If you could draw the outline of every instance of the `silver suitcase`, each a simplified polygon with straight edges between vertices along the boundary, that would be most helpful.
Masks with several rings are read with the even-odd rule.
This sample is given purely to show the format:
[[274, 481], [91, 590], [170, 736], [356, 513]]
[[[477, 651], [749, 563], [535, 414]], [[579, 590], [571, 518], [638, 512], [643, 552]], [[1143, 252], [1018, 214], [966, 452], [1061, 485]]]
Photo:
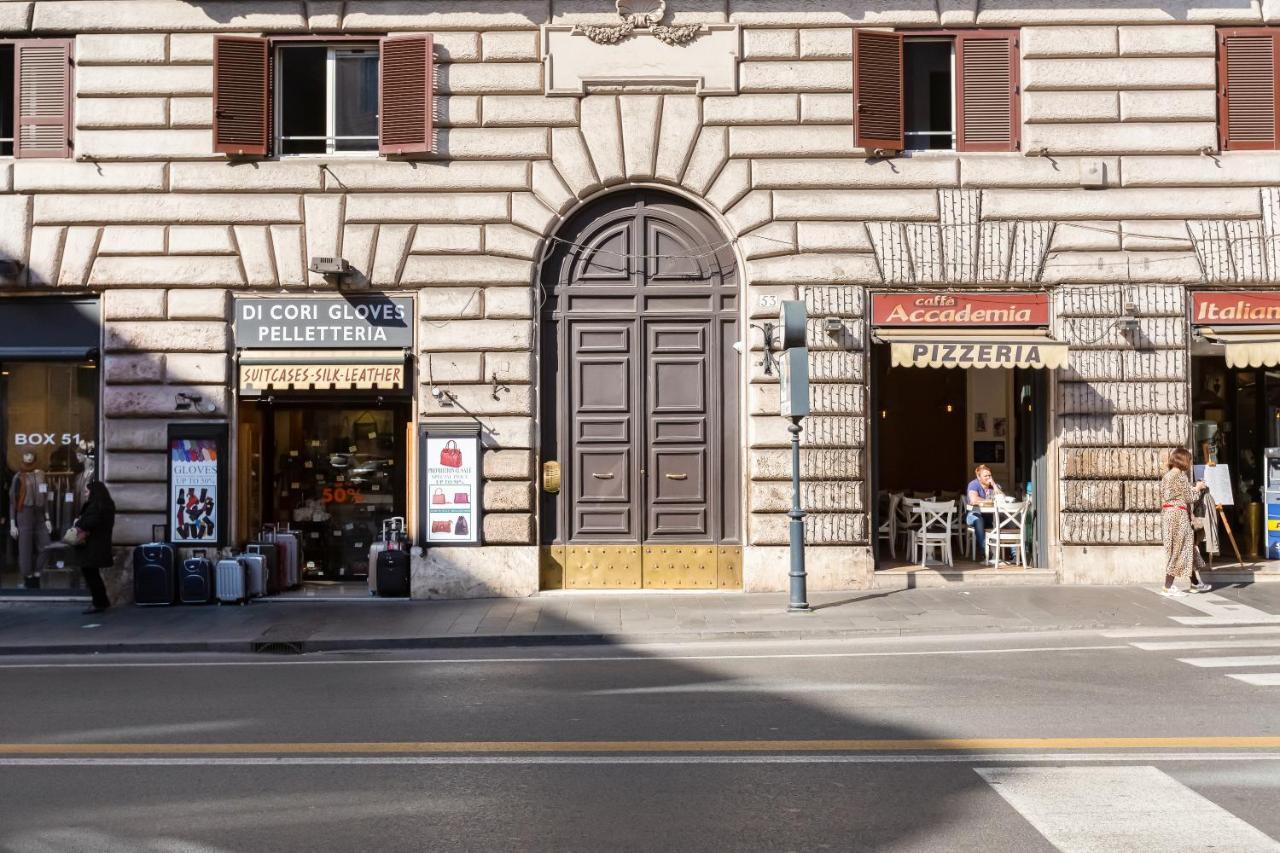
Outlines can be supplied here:
[[267, 583], [267, 571], [265, 559], [260, 553], [245, 553], [236, 557], [244, 566], [247, 577], [248, 591], [248, 598], [262, 597], [266, 595]]
[[247, 574], [245, 565], [235, 558], [220, 559], [216, 564], [215, 571], [215, 593], [219, 603], [234, 603], [245, 604], [248, 600]]

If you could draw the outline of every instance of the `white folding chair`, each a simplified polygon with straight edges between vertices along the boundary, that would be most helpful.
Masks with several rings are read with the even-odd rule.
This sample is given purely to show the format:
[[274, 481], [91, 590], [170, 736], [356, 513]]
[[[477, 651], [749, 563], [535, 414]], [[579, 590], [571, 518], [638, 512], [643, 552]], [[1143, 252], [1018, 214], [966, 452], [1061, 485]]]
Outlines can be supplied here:
[[969, 508], [963, 497], [958, 497], [955, 502], [957, 506], [957, 514], [952, 526], [953, 536], [958, 543], [961, 556], [968, 559], [977, 560], [976, 547], [976, 536], [972, 527], [967, 523], [966, 518]]
[[949, 501], [921, 501], [915, 511], [921, 518], [921, 526], [914, 536], [919, 565], [926, 566], [929, 552], [936, 548], [939, 553], [939, 559], [947, 566], [954, 566], [951, 543], [952, 539], [952, 524], [956, 510], [956, 503]]
[[885, 520], [879, 525], [877, 532], [878, 540], [888, 542], [891, 558], [896, 560], [897, 540], [899, 534], [898, 527], [899, 522], [898, 511], [902, 497], [901, 493], [888, 493], [887, 508], [883, 516]]
[[1020, 562], [1023, 568], [1027, 568], [1026, 548], [1024, 539], [1028, 502], [997, 497], [994, 503], [994, 515], [992, 527], [986, 534], [987, 557], [994, 561], [994, 566], [998, 569], [1002, 550], [1010, 551], [1010, 562]]
[[913, 559], [916, 548], [916, 533], [921, 523], [921, 516], [914, 512], [914, 508], [923, 502], [919, 499], [901, 495], [897, 505], [896, 526], [896, 535], [904, 539], [906, 554]]

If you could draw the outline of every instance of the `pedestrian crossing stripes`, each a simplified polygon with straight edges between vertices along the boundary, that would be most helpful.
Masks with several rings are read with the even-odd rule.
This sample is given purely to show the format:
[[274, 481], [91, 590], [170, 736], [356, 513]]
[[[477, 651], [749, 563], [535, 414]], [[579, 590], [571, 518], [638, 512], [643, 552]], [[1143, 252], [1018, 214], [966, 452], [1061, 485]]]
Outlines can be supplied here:
[[1144, 853], [1181, 853], [1194, 850], [1221, 850], [1236, 853], [1280, 853], [1280, 844], [1245, 821], [1153, 766], [1109, 766], [1105, 767], [978, 767], [975, 771], [1027, 822], [1061, 853], [1104, 853], [1108, 851], [1140, 850]]
[[[1194, 617], [1170, 616], [1172, 620], [1186, 626], [1182, 628], [1129, 629], [1103, 633], [1109, 638], [1130, 640], [1131, 647], [1150, 652], [1203, 652], [1232, 649], [1258, 651], [1258, 654], [1213, 655], [1176, 657], [1177, 662], [1201, 669], [1214, 670], [1237, 682], [1257, 687], [1280, 687], [1280, 654], [1268, 654], [1265, 650], [1280, 648], [1280, 628], [1271, 626], [1280, 621], [1280, 617], [1216, 594], [1203, 594], [1177, 599], [1177, 603], [1199, 611], [1206, 615]], [[1239, 673], [1221, 672], [1228, 669], [1254, 670]], [[1276, 668], [1275, 672], [1257, 672], [1256, 668]]]

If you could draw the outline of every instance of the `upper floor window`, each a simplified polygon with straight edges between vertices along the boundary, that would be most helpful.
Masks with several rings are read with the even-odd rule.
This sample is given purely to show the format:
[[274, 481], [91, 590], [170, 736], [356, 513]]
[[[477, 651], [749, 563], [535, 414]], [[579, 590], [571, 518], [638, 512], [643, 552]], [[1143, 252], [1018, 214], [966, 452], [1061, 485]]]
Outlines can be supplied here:
[[239, 157], [260, 157], [272, 155], [328, 155], [373, 151], [396, 156], [434, 151], [432, 38], [427, 34], [384, 38], [375, 43], [354, 42], [331, 44], [316, 41], [229, 36], [215, 38], [213, 150]]
[[857, 29], [855, 51], [855, 134], [857, 146], [887, 153], [908, 150], [1017, 151], [1019, 138], [1018, 41], [1014, 31], [976, 31], [932, 32], [916, 34]]
[[1239, 28], [1219, 30], [1219, 139], [1223, 150], [1260, 150], [1280, 148], [1280, 135], [1277, 131], [1277, 115], [1280, 111], [1276, 78], [1280, 48], [1280, 28]]
[[62, 158], [71, 154], [71, 42], [67, 40], [30, 39], [0, 42], [0, 157], [39, 158]]
[[285, 44], [277, 49], [276, 109], [277, 149], [281, 154], [332, 154], [342, 152], [369, 152], [378, 150], [378, 79], [379, 57], [377, 46], [318, 46], [307, 44]]
[[12, 44], [0, 44], [0, 157], [11, 157], [14, 152], [14, 134], [15, 120], [14, 49]]

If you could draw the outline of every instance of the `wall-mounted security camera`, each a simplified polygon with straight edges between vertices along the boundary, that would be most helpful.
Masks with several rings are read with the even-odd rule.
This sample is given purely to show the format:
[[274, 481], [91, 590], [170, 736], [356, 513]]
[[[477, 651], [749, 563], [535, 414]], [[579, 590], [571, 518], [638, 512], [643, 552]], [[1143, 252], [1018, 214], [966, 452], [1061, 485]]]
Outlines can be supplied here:
[[824, 319], [824, 330], [828, 335], [833, 336], [842, 334], [844, 330], [844, 326], [842, 322], [838, 317], [833, 316], [829, 316]]
[[455, 404], [455, 399], [451, 393], [441, 388], [433, 386], [430, 391], [431, 395], [441, 407], [453, 407]]

